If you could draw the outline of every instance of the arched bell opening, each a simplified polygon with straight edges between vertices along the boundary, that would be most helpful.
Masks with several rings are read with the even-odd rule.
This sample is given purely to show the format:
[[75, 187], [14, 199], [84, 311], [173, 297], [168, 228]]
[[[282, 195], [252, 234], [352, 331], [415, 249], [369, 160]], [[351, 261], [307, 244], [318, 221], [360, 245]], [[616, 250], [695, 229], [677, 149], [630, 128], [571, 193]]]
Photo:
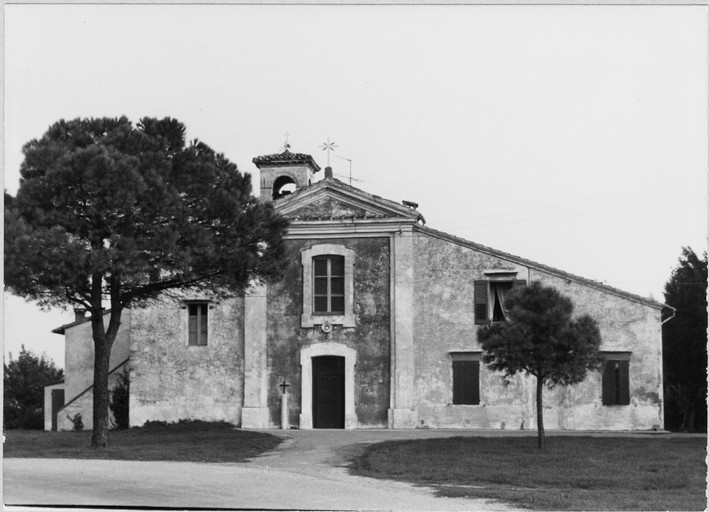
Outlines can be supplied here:
[[275, 200], [295, 192], [297, 187], [295, 181], [289, 176], [280, 176], [274, 181], [272, 199]]

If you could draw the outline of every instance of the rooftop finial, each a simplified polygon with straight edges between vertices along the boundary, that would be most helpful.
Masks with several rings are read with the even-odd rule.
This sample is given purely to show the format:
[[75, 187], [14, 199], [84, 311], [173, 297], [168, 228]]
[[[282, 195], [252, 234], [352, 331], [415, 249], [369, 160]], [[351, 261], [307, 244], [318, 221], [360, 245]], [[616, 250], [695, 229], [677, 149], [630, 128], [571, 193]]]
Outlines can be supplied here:
[[288, 152], [289, 151], [291, 147], [288, 141], [288, 138], [291, 134], [287, 131], [288, 132], [284, 133], [285, 140], [283, 148], [284, 148], [284, 152]]
[[326, 143], [324, 143], [320, 146], [322, 150], [327, 151], [327, 166], [330, 167], [330, 153], [335, 150], [338, 146], [333, 142], [331, 142], [329, 136]]

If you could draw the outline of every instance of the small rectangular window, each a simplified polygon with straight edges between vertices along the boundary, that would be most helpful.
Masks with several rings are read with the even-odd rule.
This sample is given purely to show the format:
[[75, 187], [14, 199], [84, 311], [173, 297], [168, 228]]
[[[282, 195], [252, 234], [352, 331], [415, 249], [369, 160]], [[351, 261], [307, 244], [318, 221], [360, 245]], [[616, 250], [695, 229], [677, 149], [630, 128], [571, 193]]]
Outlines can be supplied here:
[[630, 405], [629, 380], [629, 362], [628, 357], [618, 358], [611, 356], [607, 356], [603, 366], [602, 385], [602, 401], [603, 405]]
[[453, 399], [452, 403], [455, 405], [476, 405], [480, 404], [480, 353], [452, 353], [453, 393]]
[[313, 257], [313, 310], [314, 314], [326, 315], [331, 314], [336, 315], [340, 315], [344, 314], [345, 308], [345, 271], [344, 257], [335, 255], [328, 255], [324, 256]]
[[192, 303], [188, 305], [189, 320], [188, 325], [188, 344], [195, 346], [207, 346], [208, 326], [208, 303]]

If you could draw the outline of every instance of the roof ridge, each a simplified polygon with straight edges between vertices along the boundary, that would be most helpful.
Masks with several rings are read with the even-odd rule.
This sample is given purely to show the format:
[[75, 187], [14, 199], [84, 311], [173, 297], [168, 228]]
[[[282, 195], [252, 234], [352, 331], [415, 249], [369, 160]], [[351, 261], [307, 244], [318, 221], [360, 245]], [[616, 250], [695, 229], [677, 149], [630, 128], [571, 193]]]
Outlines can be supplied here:
[[676, 310], [672, 306], [650, 299], [641, 296], [609, 285], [567, 272], [563, 270], [540, 263], [477, 243], [427, 226], [415, 225], [414, 229], [449, 241], [467, 246], [506, 259], [556, 275], [560, 277], [567, 278], [579, 283], [629, 299], [659, 309], [669, 309]]

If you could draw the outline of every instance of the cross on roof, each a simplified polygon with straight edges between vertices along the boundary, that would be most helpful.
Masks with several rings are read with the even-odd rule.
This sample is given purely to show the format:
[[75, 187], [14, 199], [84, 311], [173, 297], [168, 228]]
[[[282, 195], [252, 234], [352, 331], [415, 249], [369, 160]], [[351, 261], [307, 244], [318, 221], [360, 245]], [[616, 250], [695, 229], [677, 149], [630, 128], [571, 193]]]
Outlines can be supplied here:
[[291, 135], [288, 131], [283, 134], [285, 138], [284, 149], [284, 151], [288, 151], [290, 148], [291, 147], [288, 141], [288, 137]]
[[322, 150], [327, 151], [327, 164], [329, 168], [330, 166], [330, 153], [335, 150], [338, 146], [335, 142], [331, 142], [329, 136], [326, 143], [324, 143], [320, 146]]

